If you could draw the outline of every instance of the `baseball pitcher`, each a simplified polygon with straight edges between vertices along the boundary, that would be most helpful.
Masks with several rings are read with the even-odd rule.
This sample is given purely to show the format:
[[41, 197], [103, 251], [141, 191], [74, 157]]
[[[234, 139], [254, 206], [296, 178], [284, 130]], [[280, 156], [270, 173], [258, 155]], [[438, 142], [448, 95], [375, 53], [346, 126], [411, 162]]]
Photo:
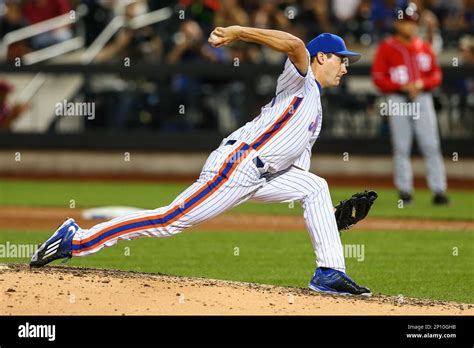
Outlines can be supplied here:
[[216, 48], [239, 40], [265, 45], [288, 56], [283, 71], [278, 79], [275, 96], [268, 104], [263, 106], [258, 116], [222, 140], [220, 146], [211, 153], [204, 165], [198, 180], [177, 197], [170, 205], [153, 210], [137, 212], [101, 223], [89, 229], [82, 229], [71, 219], [66, 220], [50, 238], [33, 255], [30, 265], [38, 268], [56, 259], [86, 256], [116, 244], [120, 240], [129, 240], [144, 236], [153, 237], [168, 237], [211, 218], [250, 199], [265, 202], [300, 202], [304, 209], [304, 218], [316, 256], [317, 268], [309, 283], [311, 289], [320, 292], [339, 294], [370, 295], [370, 290], [357, 284], [345, 274], [345, 263], [339, 231], [347, 228], [366, 217], [377, 195], [374, 191], [358, 193], [333, 208], [327, 182], [322, 178], [309, 172], [312, 147], [320, 132], [322, 123], [322, 111], [320, 97], [322, 88], [338, 86], [342, 78], [347, 72], [347, 63], [358, 61], [360, 54], [348, 51], [342, 38], [328, 33], [319, 35], [306, 45], [298, 38], [286, 32], [237, 26], [215, 28], [207, 41]]

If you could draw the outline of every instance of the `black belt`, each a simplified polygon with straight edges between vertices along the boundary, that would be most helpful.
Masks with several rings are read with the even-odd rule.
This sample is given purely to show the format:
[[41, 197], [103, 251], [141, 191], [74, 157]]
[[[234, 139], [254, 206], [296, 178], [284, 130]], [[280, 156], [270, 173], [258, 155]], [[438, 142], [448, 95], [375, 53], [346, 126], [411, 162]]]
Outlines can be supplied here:
[[[253, 161], [257, 168], [264, 168], [265, 164], [264, 163], [259, 156], [258, 156], [254, 158]], [[227, 145], [233, 145], [238, 141], [234, 140], [229, 140], [224, 144]]]

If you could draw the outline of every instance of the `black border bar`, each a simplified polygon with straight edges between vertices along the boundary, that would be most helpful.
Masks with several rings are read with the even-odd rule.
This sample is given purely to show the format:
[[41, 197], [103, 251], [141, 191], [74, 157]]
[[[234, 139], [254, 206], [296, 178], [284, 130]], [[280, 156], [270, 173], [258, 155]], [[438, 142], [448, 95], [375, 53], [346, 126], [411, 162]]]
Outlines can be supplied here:
[[[87, 346], [89, 344], [112, 345], [121, 344], [185, 344], [189, 346], [200, 344], [281, 344], [289, 345], [308, 344], [315, 346], [322, 344], [353, 346], [358, 344], [369, 345], [410, 345], [431, 347], [441, 345], [447, 345], [451, 347], [471, 347], [474, 342], [474, 316], [300, 316], [139, 316], [56, 316], [52, 317], [12, 316], [0, 318], [0, 346], [4, 348], [13, 345], [41, 345], [75, 344]], [[55, 341], [50, 343], [46, 338], [18, 338], [19, 326], [26, 323], [38, 325], [55, 325]], [[408, 339], [406, 333], [425, 333], [456, 334], [456, 338], [424, 338]], [[407, 325], [429, 326], [431, 329], [412, 330]], [[439, 325], [456, 326], [450, 329], [435, 329]]]

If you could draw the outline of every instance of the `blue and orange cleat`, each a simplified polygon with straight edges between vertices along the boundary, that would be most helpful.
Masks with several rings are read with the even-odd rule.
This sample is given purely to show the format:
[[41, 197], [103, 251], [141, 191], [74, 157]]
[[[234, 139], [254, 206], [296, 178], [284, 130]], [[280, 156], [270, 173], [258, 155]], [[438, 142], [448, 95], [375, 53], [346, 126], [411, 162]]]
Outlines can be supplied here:
[[68, 218], [56, 231], [50, 238], [39, 247], [32, 257], [30, 263], [30, 267], [41, 267], [57, 259], [68, 259], [72, 257], [72, 241], [75, 234], [79, 229], [79, 227], [72, 218]]
[[330, 268], [318, 267], [309, 284], [309, 288], [317, 292], [340, 295], [361, 295], [370, 297], [372, 294], [370, 289], [361, 286], [356, 283], [343, 272]]

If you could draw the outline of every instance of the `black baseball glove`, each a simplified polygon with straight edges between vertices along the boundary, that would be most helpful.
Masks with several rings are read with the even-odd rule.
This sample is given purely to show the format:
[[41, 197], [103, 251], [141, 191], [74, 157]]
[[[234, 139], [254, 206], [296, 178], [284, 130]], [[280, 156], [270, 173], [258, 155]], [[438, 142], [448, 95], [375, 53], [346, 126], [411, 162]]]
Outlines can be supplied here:
[[372, 205], [379, 195], [374, 191], [365, 191], [354, 194], [351, 198], [341, 201], [335, 208], [335, 216], [337, 223], [339, 231], [345, 230], [350, 228], [350, 227], [366, 217], [371, 208]]

